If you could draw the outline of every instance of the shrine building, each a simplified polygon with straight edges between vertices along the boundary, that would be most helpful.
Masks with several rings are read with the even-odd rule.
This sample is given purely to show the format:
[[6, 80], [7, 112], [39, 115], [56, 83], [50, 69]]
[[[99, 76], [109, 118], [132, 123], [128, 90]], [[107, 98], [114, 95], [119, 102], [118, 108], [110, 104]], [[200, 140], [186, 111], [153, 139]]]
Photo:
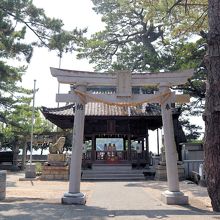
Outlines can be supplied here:
[[[88, 146], [83, 155], [83, 159], [88, 167], [92, 167], [92, 164], [100, 163], [112, 165], [111, 164], [131, 163], [134, 167], [137, 166], [137, 162], [141, 162], [141, 166], [150, 165], [149, 151], [150, 145], [148, 138], [149, 130], [155, 131], [157, 129], [162, 127], [162, 119], [160, 107], [159, 105], [147, 104], [146, 103], [139, 106], [123, 106], [125, 107], [108, 105], [104, 103], [94, 103], [90, 102], [85, 105], [85, 116], [84, 139]], [[46, 119], [47, 119], [62, 129], [72, 129], [73, 127], [75, 111], [75, 104], [71, 104], [57, 108], [51, 108], [43, 107], [42, 112]], [[180, 114], [179, 108], [172, 108], [175, 140], [179, 157], [181, 156], [180, 144], [186, 141], [184, 133], [178, 119]], [[109, 144], [113, 145], [110, 141], [117, 142], [115, 145], [115, 149], [109, 149]], [[137, 149], [138, 143], [141, 144], [141, 149]], [[159, 137], [157, 137], [155, 142], [159, 141]], [[106, 140], [106, 148], [104, 145]]]

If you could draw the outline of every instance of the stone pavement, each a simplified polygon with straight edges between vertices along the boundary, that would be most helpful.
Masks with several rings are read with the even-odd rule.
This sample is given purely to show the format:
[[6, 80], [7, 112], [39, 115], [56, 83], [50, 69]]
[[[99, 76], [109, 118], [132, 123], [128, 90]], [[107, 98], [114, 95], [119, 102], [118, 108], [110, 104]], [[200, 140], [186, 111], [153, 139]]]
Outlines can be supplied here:
[[87, 202], [85, 206], [75, 205], [61, 205], [60, 201], [63, 194], [68, 188], [68, 181], [19, 181], [19, 178], [25, 177], [23, 173], [8, 173], [7, 178], [7, 183], [6, 200], [0, 202], [0, 220], [43, 220], [50, 219], [97, 220], [107, 220], [112, 219], [123, 220], [167, 219], [176, 220], [187, 220], [196, 219], [200, 220], [207, 219], [220, 219], [220, 214], [211, 212], [210, 201], [207, 195], [206, 189], [193, 184], [186, 184], [186, 182], [181, 182], [181, 188], [185, 194], [190, 195], [190, 205], [186, 206], [171, 206], [163, 204], [160, 200], [160, 193], [166, 189], [166, 182], [146, 181], [142, 181], [134, 182], [130, 181], [122, 182], [82, 182], [81, 186], [82, 192], [85, 192], [88, 196]]

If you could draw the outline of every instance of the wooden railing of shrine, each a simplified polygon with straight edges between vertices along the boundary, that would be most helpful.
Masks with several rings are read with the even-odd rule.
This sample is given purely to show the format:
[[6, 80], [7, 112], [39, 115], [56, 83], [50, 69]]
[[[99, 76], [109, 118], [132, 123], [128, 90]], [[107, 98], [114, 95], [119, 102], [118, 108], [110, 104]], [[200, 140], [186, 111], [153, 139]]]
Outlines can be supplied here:
[[[134, 151], [132, 150], [129, 155], [128, 151], [94, 151], [96, 152], [88, 151], [84, 153], [83, 154], [83, 159], [84, 161], [93, 162], [97, 161], [98, 162], [121, 162], [125, 161], [138, 162], [147, 162], [148, 158], [148, 152], [146, 151], [142, 151], [141, 153], [137, 153], [137, 151]], [[94, 160], [92, 160], [93, 156], [94, 153]]]
[[127, 151], [96, 151], [96, 160], [112, 161], [118, 161], [127, 160]]

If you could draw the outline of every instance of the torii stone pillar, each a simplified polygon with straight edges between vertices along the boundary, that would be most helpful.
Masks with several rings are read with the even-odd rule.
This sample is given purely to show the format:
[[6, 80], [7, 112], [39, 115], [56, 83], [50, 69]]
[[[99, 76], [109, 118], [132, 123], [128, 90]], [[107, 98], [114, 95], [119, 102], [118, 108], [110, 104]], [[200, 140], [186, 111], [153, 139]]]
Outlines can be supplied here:
[[[86, 202], [86, 195], [80, 192], [81, 171], [83, 142], [84, 131], [85, 111], [85, 103], [78, 94], [76, 97], [75, 113], [73, 129], [72, 148], [71, 162], [70, 167], [69, 188], [69, 192], [64, 194], [62, 201], [63, 204], [79, 204], [84, 205]], [[86, 86], [84, 85], [79, 85], [75, 88], [78, 90], [84, 92], [86, 91]]]
[[[175, 204], [188, 204], [188, 197], [186, 196], [181, 192], [180, 193], [179, 184], [178, 172], [177, 161], [177, 154], [174, 137], [173, 121], [172, 117], [171, 102], [171, 97], [169, 97], [164, 100], [163, 99], [161, 104], [162, 118], [164, 133], [165, 154], [166, 158], [167, 179], [168, 183], [168, 190], [162, 193], [161, 198], [164, 203], [172, 205]], [[170, 92], [169, 85], [165, 84], [166, 85], [160, 85], [160, 91], [163, 95], [163, 93], [168, 93]]]

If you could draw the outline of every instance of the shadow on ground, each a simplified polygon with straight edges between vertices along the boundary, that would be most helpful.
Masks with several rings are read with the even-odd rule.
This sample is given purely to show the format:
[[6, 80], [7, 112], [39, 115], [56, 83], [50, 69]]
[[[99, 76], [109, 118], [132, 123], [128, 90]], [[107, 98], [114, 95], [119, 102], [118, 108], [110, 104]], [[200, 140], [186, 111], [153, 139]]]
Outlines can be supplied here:
[[[205, 213], [200, 210], [190, 207], [187, 209], [166, 209], [144, 210], [108, 210], [103, 208], [92, 206], [63, 205], [59, 203], [49, 203], [42, 201], [33, 201], [35, 200], [30, 201], [30, 198], [17, 198], [7, 198], [9, 199], [0, 203], [0, 219], [3, 220], [38, 220], [53, 219], [57, 220], [64, 219], [71, 219], [76, 220], [83, 219], [88, 220], [107, 219], [110, 217], [128, 217], [132, 218], [139, 217], [146, 217], [150, 219], [152, 218], [160, 219], [164, 219], [170, 216], [189, 216], [193, 216], [214, 215], [210, 212], [205, 212]], [[15, 201], [12, 203], [12, 199]]]
[[[168, 190], [167, 189], [167, 182], [161, 181], [151, 181], [147, 182], [137, 182], [129, 183], [126, 185], [124, 186], [129, 187], [138, 187], [149, 188], [156, 189], [162, 191]], [[190, 184], [190, 193], [191, 191], [192, 195], [202, 197], [206, 197], [208, 196], [207, 191], [205, 187], [201, 187], [195, 184]], [[181, 190], [186, 190], [188, 184], [182, 181]]]

